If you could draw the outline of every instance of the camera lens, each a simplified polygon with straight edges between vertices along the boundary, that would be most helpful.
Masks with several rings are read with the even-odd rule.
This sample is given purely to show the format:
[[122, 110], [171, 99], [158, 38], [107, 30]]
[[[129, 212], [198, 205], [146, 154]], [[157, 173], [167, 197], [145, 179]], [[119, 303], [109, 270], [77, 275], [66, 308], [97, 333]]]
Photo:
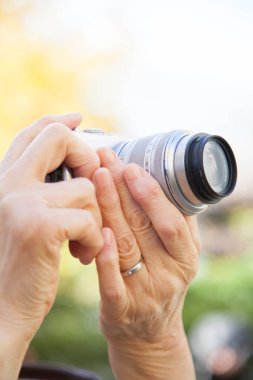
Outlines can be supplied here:
[[237, 172], [236, 163], [233, 152], [227, 142], [222, 138], [218, 136], [212, 136], [205, 134], [199, 134], [194, 136], [188, 143], [185, 154], [185, 166], [187, 179], [192, 190], [198, 199], [207, 204], [216, 203], [222, 198], [230, 194], [234, 189], [237, 177]]
[[[209, 204], [215, 203], [231, 193], [235, 187], [237, 175], [236, 162], [232, 150], [227, 142], [223, 138], [202, 133], [196, 134], [186, 130], [176, 130], [166, 133], [160, 133], [136, 139], [127, 139], [116, 134], [108, 134], [104, 135], [101, 131], [86, 130], [82, 132], [76, 131], [88, 143], [95, 149], [105, 146], [111, 147], [120, 158], [124, 164], [133, 163], [138, 164], [154, 177], [162, 188], [165, 194], [176, 206], [181, 212], [187, 215], [197, 214], [203, 212]], [[66, 180], [73, 176], [73, 173], [64, 166], [47, 175], [46, 182], [52, 182]]]

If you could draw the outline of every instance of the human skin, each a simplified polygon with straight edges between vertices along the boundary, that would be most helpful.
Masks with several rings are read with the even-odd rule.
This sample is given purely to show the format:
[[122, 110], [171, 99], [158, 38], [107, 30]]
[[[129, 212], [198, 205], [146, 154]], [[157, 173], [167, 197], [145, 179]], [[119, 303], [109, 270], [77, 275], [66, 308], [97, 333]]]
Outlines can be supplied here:
[[[196, 274], [198, 266], [199, 236], [195, 217], [184, 217], [166, 197], [159, 185], [149, 174], [136, 165], [130, 164], [125, 168], [113, 152], [106, 148], [99, 151], [102, 168], [98, 169], [93, 176], [98, 200], [103, 219], [103, 225], [108, 227], [104, 234], [105, 246], [96, 259], [100, 288], [101, 300], [100, 317], [102, 330], [108, 341], [110, 363], [117, 380], [169, 380], [195, 380], [193, 364], [182, 322], [182, 311], [185, 295], [189, 285]], [[128, 277], [123, 277], [121, 273], [133, 267], [143, 257], [143, 266], [140, 271]]]
[[[1, 338], [0, 353], [0, 380], [17, 380], [24, 355], [35, 333], [54, 302], [57, 290], [60, 258], [60, 249], [64, 240], [70, 240], [71, 253], [86, 265], [100, 252], [103, 245], [102, 220], [95, 194], [94, 184], [88, 179], [101, 164], [98, 155], [92, 150], [71, 131], [81, 122], [81, 114], [70, 114], [62, 116], [49, 116], [41, 119], [22, 131], [16, 138], [0, 165], [0, 334]], [[52, 184], [44, 183], [45, 175], [58, 167], [63, 161], [74, 170], [75, 176], [87, 178], [76, 178], [66, 182]]]
[[[184, 218], [166, 198], [155, 180], [138, 167], [131, 165], [125, 169], [113, 153], [107, 150], [99, 151], [99, 156], [71, 132], [81, 121], [80, 114], [43, 118], [20, 133], [0, 164], [0, 332], [1, 336], [0, 359], [0, 380], [16, 380], [25, 353], [31, 340], [54, 301], [57, 289], [60, 256], [59, 251], [63, 241], [70, 240], [71, 253], [86, 265], [96, 257], [101, 295], [101, 327], [108, 341], [110, 359], [116, 378], [120, 380], [158, 379], [187, 380], [195, 379], [192, 362], [182, 324], [181, 314], [185, 293], [197, 270], [199, 238], [194, 218]], [[64, 183], [44, 184], [45, 174], [55, 169], [63, 161], [74, 170], [75, 176], [80, 177]], [[121, 272], [131, 268], [143, 255], [144, 267], [132, 277], [122, 278]], [[96, 200], [94, 186], [87, 178], [92, 178], [96, 188]], [[102, 229], [102, 217], [106, 228]], [[98, 169], [101, 161], [103, 168]]]

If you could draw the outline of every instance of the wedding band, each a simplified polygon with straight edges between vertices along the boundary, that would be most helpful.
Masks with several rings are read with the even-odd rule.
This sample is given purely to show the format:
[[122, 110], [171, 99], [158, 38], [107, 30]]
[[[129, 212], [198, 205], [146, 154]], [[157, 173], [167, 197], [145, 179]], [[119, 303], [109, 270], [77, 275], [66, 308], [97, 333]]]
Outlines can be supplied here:
[[126, 271], [122, 272], [121, 273], [123, 277], [127, 277], [133, 275], [133, 274], [138, 272], [142, 267], [143, 266], [143, 262], [142, 257], [137, 263], [136, 265]]

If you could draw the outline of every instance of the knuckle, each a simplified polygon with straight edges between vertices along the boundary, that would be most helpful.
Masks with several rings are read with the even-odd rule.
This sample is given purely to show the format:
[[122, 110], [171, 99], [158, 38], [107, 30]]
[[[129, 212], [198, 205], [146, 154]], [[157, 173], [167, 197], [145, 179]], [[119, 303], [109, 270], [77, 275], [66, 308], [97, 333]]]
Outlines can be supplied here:
[[64, 124], [57, 122], [53, 122], [45, 127], [41, 133], [45, 142], [47, 141], [50, 145], [53, 141], [56, 152], [64, 147], [67, 143], [70, 138], [73, 138], [70, 131]]
[[92, 246], [93, 248], [98, 250], [102, 248], [103, 246], [103, 241], [101, 233], [99, 233], [99, 230], [98, 225], [93, 216], [91, 213], [91, 212], [84, 210], [84, 215], [85, 233], [86, 235], [92, 237]]
[[119, 236], [117, 239], [118, 248], [119, 254], [124, 255], [131, 255], [132, 252], [136, 249], [137, 245], [137, 244], [134, 238], [130, 233], [126, 233], [126, 234]]
[[143, 186], [143, 188], [138, 189], [137, 193], [136, 194], [137, 200], [144, 204], [148, 203], [152, 201], [157, 201], [159, 198], [161, 194], [161, 189], [158, 183], [154, 180], [148, 177], [148, 179], [146, 182], [145, 186]]
[[104, 294], [107, 298], [108, 299], [114, 304], [118, 304], [122, 299], [122, 292], [119, 288], [112, 286], [106, 286], [104, 290]]
[[85, 223], [86, 228], [90, 230], [94, 228], [95, 222], [93, 217], [89, 211], [85, 210], [83, 210], [84, 223]]
[[158, 229], [161, 233], [165, 235], [169, 238], [172, 239], [176, 239], [181, 237], [184, 235], [185, 227], [185, 223], [183, 217], [179, 216], [170, 221], [165, 221], [162, 219], [159, 224]]
[[29, 140], [30, 131], [29, 127], [24, 128], [23, 130], [19, 131], [14, 140], [14, 143], [19, 143], [24, 141], [25, 140]]
[[[124, 188], [125, 186], [125, 182], [123, 174], [124, 167], [122, 163], [122, 168], [120, 165], [120, 169], [119, 167], [118, 171], [114, 171], [113, 174], [113, 178], [116, 188]], [[121, 166], [121, 161], [120, 164]]]
[[135, 208], [127, 214], [127, 219], [132, 230], [137, 232], [137, 231], [141, 232], [142, 231], [148, 230], [151, 226], [151, 223], [149, 219], [143, 211], [139, 208]]
[[44, 133], [50, 137], [53, 138], [60, 136], [64, 137], [68, 134], [69, 130], [68, 129], [64, 124], [57, 122], [53, 122], [47, 126], [44, 130]]

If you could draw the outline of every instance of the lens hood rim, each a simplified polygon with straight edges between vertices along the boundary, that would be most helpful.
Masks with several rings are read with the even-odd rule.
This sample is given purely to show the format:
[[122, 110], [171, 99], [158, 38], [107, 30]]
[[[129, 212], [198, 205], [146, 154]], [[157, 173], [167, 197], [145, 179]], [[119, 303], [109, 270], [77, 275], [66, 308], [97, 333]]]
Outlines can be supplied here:
[[[185, 166], [187, 179], [194, 194], [204, 203], [209, 204], [217, 203], [218, 201], [232, 193], [236, 185], [237, 179], [237, 168], [235, 156], [230, 146], [226, 140], [220, 136], [200, 133], [193, 136], [189, 141], [186, 148], [185, 157]], [[203, 159], [204, 155], [204, 148], [209, 141], [214, 141], [220, 145], [226, 157], [229, 171], [229, 180], [225, 190], [219, 193], [213, 190], [207, 179], [205, 172]]]

